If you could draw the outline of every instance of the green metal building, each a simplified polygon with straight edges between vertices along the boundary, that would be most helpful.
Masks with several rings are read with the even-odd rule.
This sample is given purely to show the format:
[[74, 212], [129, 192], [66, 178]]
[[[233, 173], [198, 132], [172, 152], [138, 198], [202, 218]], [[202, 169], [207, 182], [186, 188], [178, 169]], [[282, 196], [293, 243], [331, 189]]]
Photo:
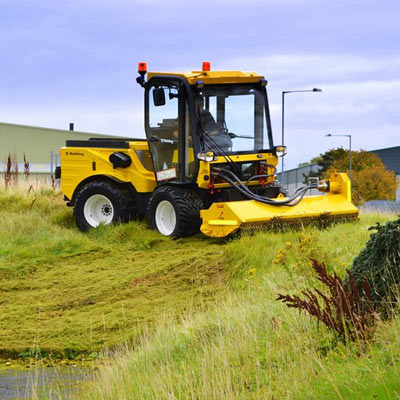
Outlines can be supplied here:
[[4, 173], [9, 154], [13, 162], [18, 164], [18, 171], [22, 172], [24, 169], [24, 155], [29, 164], [30, 174], [43, 174], [47, 175], [53, 173], [55, 168], [59, 161], [59, 149], [64, 146], [67, 139], [78, 140], [86, 140], [91, 137], [116, 137], [111, 135], [73, 131], [73, 124], [70, 124], [70, 130], [64, 130], [6, 123], [0, 122], [0, 174]]

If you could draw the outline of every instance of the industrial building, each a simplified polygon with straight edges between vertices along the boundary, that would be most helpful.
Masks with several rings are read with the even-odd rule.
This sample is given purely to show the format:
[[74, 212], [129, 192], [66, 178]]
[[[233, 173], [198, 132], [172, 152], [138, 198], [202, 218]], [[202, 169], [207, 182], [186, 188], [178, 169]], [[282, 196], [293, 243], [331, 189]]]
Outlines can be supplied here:
[[385, 148], [383, 149], [373, 150], [370, 152], [377, 154], [381, 159], [388, 170], [391, 170], [395, 172], [398, 177], [400, 174], [400, 146], [396, 146], [396, 147]]
[[18, 163], [18, 171], [24, 171], [24, 155], [29, 164], [30, 173], [34, 175], [48, 175], [54, 172], [55, 168], [59, 161], [59, 149], [64, 146], [67, 139], [78, 140], [85, 140], [91, 137], [114, 137], [110, 135], [73, 131], [73, 124], [70, 124], [69, 130], [56, 129], [23, 125], [4, 123], [0, 122], [0, 173], [4, 173], [8, 156], [10, 155], [13, 162]]

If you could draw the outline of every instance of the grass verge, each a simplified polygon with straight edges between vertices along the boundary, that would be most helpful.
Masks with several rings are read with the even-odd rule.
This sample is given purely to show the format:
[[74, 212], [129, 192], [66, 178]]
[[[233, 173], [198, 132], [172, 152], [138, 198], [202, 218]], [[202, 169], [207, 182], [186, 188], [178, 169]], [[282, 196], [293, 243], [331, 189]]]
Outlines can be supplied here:
[[95, 384], [78, 397], [82, 399], [154, 399], [357, 399], [363, 398], [380, 399], [398, 398], [400, 393], [400, 370], [398, 363], [400, 356], [400, 321], [380, 322], [370, 342], [358, 342], [345, 345], [323, 326], [276, 301], [277, 293], [298, 293], [307, 286], [319, 286], [311, 269], [310, 257], [323, 260], [330, 270], [343, 275], [370, 235], [367, 228], [377, 221], [385, 222], [388, 216], [364, 215], [360, 222], [334, 226], [322, 231], [311, 228], [302, 231], [281, 233], [260, 233], [253, 236], [245, 236], [226, 245], [227, 267], [230, 280], [230, 289], [224, 300], [204, 313], [189, 314], [179, 323], [165, 323], [152, 334], [144, 335], [136, 349], [124, 351], [113, 366], [102, 369]]
[[360, 222], [333, 226], [322, 231], [309, 227], [304, 230], [281, 233], [259, 233], [222, 242], [199, 236], [189, 239], [173, 241], [147, 229], [144, 223], [136, 222], [125, 225], [104, 227], [84, 235], [74, 225], [71, 209], [66, 209], [59, 193], [43, 190], [29, 193], [9, 190], [0, 192], [0, 217], [3, 221], [0, 233], [0, 353], [5, 361], [11, 358], [69, 358], [75, 360], [99, 357], [106, 348], [112, 350], [114, 358], [113, 366], [101, 368], [96, 383], [86, 385], [78, 399], [237, 399], [351, 399], [368, 398], [389, 399], [399, 397], [400, 322], [396, 320], [379, 324], [370, 342], [344, 345], [322, 326], [276, 301], [277, 293], [298, 293], [309, 285], [318, 286], [311, 269], [310, 257], [325, 262], [329, 270], [343, 275], [370, 235], [367, 228], [377, 222], [385, 222], [389, 216], [364, 215]]

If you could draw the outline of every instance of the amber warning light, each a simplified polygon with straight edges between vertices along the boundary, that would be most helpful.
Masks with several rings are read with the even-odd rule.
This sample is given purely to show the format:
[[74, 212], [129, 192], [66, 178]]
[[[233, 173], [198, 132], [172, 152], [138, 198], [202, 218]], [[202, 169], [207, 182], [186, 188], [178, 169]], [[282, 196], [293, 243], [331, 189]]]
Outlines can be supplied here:
[[139, 62], [138, 65], [138, 71], [140, 74], [143, 73], [145, 74], [147, 71], [147, 63], [143, 62]]
[[211, 67], [210, 62], [203, 62], [202, 65], [202, 71], [210, 71]]
[[147, 64], [144, 62], [139, 62], [138, 65], [138, 69], [139, 77], [136, 78], [136, 82], [144, 88], [146, 83], [145, 80], [145, 76], [147, 72]]

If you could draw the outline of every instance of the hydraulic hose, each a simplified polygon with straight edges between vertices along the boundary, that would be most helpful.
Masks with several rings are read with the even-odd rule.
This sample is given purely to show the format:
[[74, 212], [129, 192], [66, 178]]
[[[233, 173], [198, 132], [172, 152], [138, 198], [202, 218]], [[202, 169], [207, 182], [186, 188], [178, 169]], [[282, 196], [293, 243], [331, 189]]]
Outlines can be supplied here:
[[[258, 195], [252, 192], [247, 185], [251, 180], [259, 178], [268, 178], [276, 175], [276, 168], [273, 166], [274, 170], [273, 174], [265, 175], [257, 175], [250, 178], [244, 185], [238, 177], [232, 171], [220, 168], [213, 168], [212, 174], [223, 179], [238, 190], [244, 197], [261, 202], [265, 204], [277, 206], [294, 206], [300, 202], [305, 195], [307, 190], [318, 187], [316, 184], [311, 184], [297, 189], [292, 196], [285, 200], [277, 201], [270, 198]], [[203, 133], [203, 138], [211, 144], [215, 149], [219, 150], [221, 154], [232, 167], [237, 171], [240, 171], [237, 165], [223, 150], [200, 126], [200, 129]], [[231, 178], [226, 175], [227, 173]]]
[[[258, 195], [250, 191], [248, 187], [244, 185], [236, 175], [231, 171], [223, 169], [213, 168], [213, 173], [217, 176], [227, 181], [231, 186], [236, 188], [245, 197], [249, 199], [255, 200], [265, 204], [277, 206], [289, 206], [289, 207], [297, 205], [301, 201], [305, 195], [307, 190], [312, 189], [318, 186], [315, 184], [311, 184], [297, 189], [294, 194], [285, 200], [279, 201], [274, 200], [270, 198]], [[232, 179], [227, 176], [228, 174]]]
[[222, 174], [219, 174], [220, 177], [224, 179], [243, 194], [247, 198], [261, 202], [265, 204], [277, 206], [293, 206], [299, 203], [305, 195], [307, 190], [316, 187], [311, 185], [301, 188], [301, 193], [299, 190], [292, 196], [286, 200], [281, 201], [277, 201], [267, 197], [257, 195], [252, 192], [248, 191], [246, 187], [238, 181], [236, 183], [226, 176]]
[[[265, 202], [268, 204], [273, 205], [284, 205], [291, 206], [295, 205], [299, 203], [306, 193], [308, 189], [316, 188], [318, 186], [314, 185], [307, 185], [307, 186], [299, 188], [286, 200], [281, 201], [277, 201], [270, 198], [254, 194], [253, 192], [250, 193], [256, 196], [258, 201]], [[239, 178], [235, 176], [235, 180], [239, 185], [243, 186]], [[226, 172], [232, 172], [227, 170], [226, 170]]]
[[256, 175], [252, 176], [247, 180], [245, 185], [248, 186], [249, 182], [256, 179], [266, 179], [270, 177], [272, 177], [276, 175], [276, 171], [277, 171], [275, 166], [271, 164], [266, 164], [266, 166], [271, 168], [273, 169], [273, 173], [271, 174], [264, 174]]

